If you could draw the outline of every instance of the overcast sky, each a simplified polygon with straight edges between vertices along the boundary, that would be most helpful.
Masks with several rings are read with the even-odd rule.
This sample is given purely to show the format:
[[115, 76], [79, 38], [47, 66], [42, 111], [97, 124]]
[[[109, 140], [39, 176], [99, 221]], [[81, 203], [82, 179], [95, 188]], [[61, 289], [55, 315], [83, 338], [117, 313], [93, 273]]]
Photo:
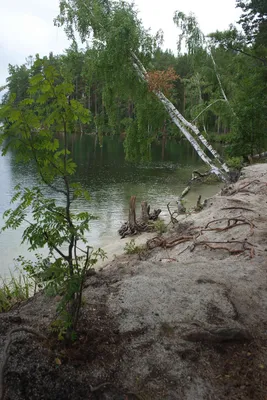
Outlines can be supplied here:
[[[62, 52], [69, 44], [62, 29], [54, 27], [53, 20], [58, 14], [58, 8], [59, 0], [0, 0], [0, 13], [1, 17], [0, 30], [0, 86], [5, 83], [7, 75], [7, 68], [8, 64], [20, 64], [24, 63], [26, 57], [38, 53], [42, 56], [48, 54], [51, 50], [56, 54]], [[178, 30], [174, 25], [172, 19], [175, 11], [178, 10], [187, 13], [191, 11], [195, 13], [200, 24], [201, 28], [204, 33], [208, 33], [213, 31], [227, 29], [230, 23], [237, 22], [239, 15], [239, 10], [235, 10], [235, 0], [165, 0], [161, 1], [151, 0], [134, 0], [146, 28], [151, 27], [153, 33], [161, 28], [164, 32], [164, 48], [170, 48], [175, 52]]]

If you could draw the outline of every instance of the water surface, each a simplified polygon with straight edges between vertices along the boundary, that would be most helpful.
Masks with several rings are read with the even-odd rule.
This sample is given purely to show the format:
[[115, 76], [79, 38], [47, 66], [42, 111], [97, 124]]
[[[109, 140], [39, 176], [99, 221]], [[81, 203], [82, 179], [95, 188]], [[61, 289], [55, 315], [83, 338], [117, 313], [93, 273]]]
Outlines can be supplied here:
[[[145, 164], [132, 164], [125, 161], [123, 146], [123, 141], [117, 137], [105, 137], [101, 148], [96, 137], [88, 135], [78, 136], [73, 135], [70, 139], [70, 149], [77, 164], [77, 171], [76, 178], [89, 192], [91, 196], [91, 201], [79, 200], [74, 203], [74, 209], [78, 211], [87, 211], [100, 218], [91, 222], [91, 229], [88, 235], [89, 245], [97, 247], [105, 247], [120, 239], [116, 231], [127, 218], [129, 200], [132, 195], [137, 195], [137, 211], [141, 202], [145, 200], [150, 204], [152, 209], [161, 208], [163, 217], [167, 217], [166, 203], [171, 202], [174, 206], [177, 198], [185, 188], [193, 170], [205, 167], [192, 147], [185, 141], [178, 143], [174, 141], [163, 141], [153, 145], [151, 152], [152, 161]], [[37, 184], [37, 178], [34, 165], [17, 165], [13, 153], [0, 158], [0, 226], [2, 222], [2, 214], [9, 206], [10, 200], [14, 192], [14, 187], [19, 183], [24, 186], [31, 187]], [[5, 274], [9, 269], [14, 270], [14, 259], [21, 254], [33, 260], [34, 256], [27, 251], [27, 245], [20, 245], [23, 226], [15, 231], [6, 231], [0, 234], [0, 274]], [[193, 188], [187, 198], [187, 205], [195, 204], [198, 194], [202, 194], [204, 198], [209, 197], [218, 191], [218, 185], [201, 185]]]

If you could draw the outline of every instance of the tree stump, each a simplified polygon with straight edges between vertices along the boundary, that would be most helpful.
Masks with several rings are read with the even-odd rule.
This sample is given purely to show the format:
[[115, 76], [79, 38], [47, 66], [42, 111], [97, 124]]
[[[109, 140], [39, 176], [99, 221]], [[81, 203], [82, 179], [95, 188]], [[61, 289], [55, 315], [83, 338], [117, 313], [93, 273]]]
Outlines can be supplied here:
[[130, 231], [134, 233], [135, 232], [137, 223], [136, 222], [136, 196], [131, 196], [130, 201], [129, 212], [129, 216], [128, 223]]
[[149, 220], [149, 214], [150, 208], [147, 204], [147, 202], [142, 202], [141, 205], [141, 216], [140, 218], [143, 223], [147, 224]]
[[140, 232], [147, 231], [151, 230], [151, 226], [149, 224], [149, 220], [157, 220], [159, 215], [162, 211], [160, 209], [154, 210], [154, 212], [150, 214], [150, 207], [144, 200], [141, 204], [141, 216], [136, 220], [136, 196], [131, 196], [130, 200], [129, 211], [128, 221], [124, 223], [118, 231], [122, 239], [128, 235], [134, 235]]

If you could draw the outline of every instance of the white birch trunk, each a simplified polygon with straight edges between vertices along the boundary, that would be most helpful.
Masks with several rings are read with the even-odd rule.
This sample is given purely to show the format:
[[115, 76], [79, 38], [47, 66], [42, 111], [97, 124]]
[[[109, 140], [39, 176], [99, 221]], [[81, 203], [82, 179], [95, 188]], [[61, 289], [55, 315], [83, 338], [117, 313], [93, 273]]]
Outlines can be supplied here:
[[[185, 119], [182, 115], [164, 95], [162, 92], [153, 91], [160, 100], [171, 117], [173, 121], [196, 150], [198, 154], [205, 163], [210, 166], [211, 172], [215, 173], [218, 177], [224, 181], [227, 181], [229, 169], [225, 163], [223, 163], [218, 153], [211, 146], [200, 132], [197, 127]], [[188, 131], [185, 127], [186, 126], [193, 131], [204, 145], [210, 152], [214, 157], [225, 172], [223, 172], [220, 168], [216, 167], [212, 161], [204, 152], [192, 135]], [[147, 72], [143, 65], [135, 53], [131, 50], [131, 54], [134, 60], [133, 65], [137, 71], [142, 80], [147, 81]], [[86, 4], [84, 4], [87, 10], [94, 16], [92, 12]], [[223, 90], [219, 77], [216, 70], [217, 79], [219, 78], [219, 83], [222, 90]], [[225, 100], [229, 103], [224, 92]], [[213, 56], [212, 59], [216, 67], [216, 65]], [[99, 25], [103, 28], [102, 24]], [[181, 125], [184, 124], [185, 126]]]
[[[162, 92], [158, 91], [154, 91], [154, 93], [164, 106], [166, 110], [175, 124], [194, 148], [202, 160], [211, 168], [211, 172], [216, 174], [222, 181], [227, 181], [227, 174], [229, 171], [228, 167], [222, 163], [219, 155], [201, 134], [196, 126], [187, 121], [182, 115], [166, 97]], [[211, 153], [219, 163], [225, 172], [224, 172], [214, 164], [212, 160], [207, 156], [200, 146], [196, 140], [186, 128], [186, 127], [190, 128], [197, 136], [200, 140]], [[147, 72], [137, 56], [133, 53], [134, 62], [134, 66], [142, 80], [146, 81]]]
[[165, 96], [163, 93], [154, 91], [155, 94], [164, 106], [166, 110], [170, 116], [172, 120], [180, 130], [193, 147], [204, 162], [211, 168], [211, 172], [216, 174], [218, 177], [224, 181], [228, 180], [225, 175], [221, 169], [219, 169], [205, 153], [195, 139], [182, 124], [178, 114], [180, 114], [169, 100]]

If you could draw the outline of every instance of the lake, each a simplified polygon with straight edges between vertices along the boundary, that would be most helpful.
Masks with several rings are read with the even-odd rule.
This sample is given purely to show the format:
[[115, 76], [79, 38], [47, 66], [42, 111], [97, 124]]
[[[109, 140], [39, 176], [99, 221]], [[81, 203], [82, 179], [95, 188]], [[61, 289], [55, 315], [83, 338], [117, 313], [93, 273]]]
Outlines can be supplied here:
[[[177, 142], [173, 140], [163, 141], [152, 145], [151, 154], [152, 161], [145, 164], [133, 164], [125, 161], [123, 145], [123, 140], [116, 136], [112, 137], [104, 137], [102, 147], [98, 144], [97, 137], [90, 135], [72, 135], [70, 139], [70, 149], [77, 164], [76, 178], [89, 192], [91, 196], [91, 201], [79, 200], [72, 205], [76, 211], [87, 211], [99, 218], [91, 222], [89, 235], [87, 235], [89, 244], [96, 247], [103, 247], [113, 254], [118, 251], [122, 251], [126, 242], [120, 240], [117, 231], [121, 224], [127, 220], [129, 200], [132, 195], [137, 196], [137, 214], [138, 216], [141, 201], [147, 201], [151, 208], [162, 208], [162, 218], [168, 218], [167, 203], [171, 202], [174, 210], [176, 200], [185, 188], [194, 169], [206, 169], [204, 165], [192, 147], [185, 141]], [[10, 205], [10, 201], [14, 192], [13, 188], [18, 184], [29, 187], [37, 184], [37, 178], [34, 165], [20, 165], [16, 164], [14, 155], [10, 153], [4, 157], [0, 157], [0, 226], [2, 222], [2, 214]], [[34, 259], [34, 254], [28, 253], [26, 244], [21, 245], [21, 238], [23, 227], [15, 231], [5, 231], [0, 234], [0, 275], [5, 275], [8, 271], [14, 269], [14, 258], [23, 255], [30, 259]], [[212, 196], [218, 191], [220, 184], [208, 185], [194, 186], [186, 199], [188, 205], [195, 204], [199, 193], [205, 198]]]

